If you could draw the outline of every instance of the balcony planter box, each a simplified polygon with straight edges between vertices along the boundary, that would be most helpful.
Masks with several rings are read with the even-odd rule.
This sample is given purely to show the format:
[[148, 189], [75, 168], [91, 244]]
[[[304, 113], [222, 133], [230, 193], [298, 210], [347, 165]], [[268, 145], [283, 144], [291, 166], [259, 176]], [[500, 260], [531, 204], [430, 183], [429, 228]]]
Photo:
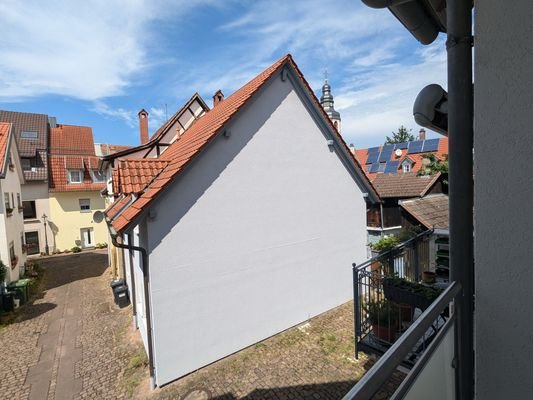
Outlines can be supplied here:
[[383, 290], [386, 298], [390, 301], [399, 304], [405, 304], [424, 310], [428, 308], [431, 304], [440, 294], [442, 290], [397, 278], [392, 277], [388, 278], [384, 278], [382, 282]]

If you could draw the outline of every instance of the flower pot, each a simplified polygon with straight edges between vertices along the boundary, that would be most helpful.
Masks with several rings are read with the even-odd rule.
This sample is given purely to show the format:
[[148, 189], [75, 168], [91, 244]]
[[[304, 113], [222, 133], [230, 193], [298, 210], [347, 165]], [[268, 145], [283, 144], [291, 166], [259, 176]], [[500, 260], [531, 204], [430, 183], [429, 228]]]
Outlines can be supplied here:
[[423, 274], [423, 282], [429, 284], [435, 283], [437, 274], [434, 272], [428, 271], [424, 271]]
[[396, 339], [396, 328], [393, 326], [386, 325], [372, 324], [372, 332], [375, 337], [386, 342], [393, 343]]

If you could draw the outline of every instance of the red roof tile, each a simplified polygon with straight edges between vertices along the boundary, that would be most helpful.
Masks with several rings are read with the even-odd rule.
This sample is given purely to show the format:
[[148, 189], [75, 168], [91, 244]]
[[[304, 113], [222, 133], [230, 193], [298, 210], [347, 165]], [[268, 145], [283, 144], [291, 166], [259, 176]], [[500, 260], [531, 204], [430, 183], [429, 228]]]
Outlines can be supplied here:
[[[161, 155], [160, 160], [169, 161], [164, 172], [158, 175], [148, 189], [141, 195], [140, 199], [149, 201], [142, 201], [146, 207], [173, 179], [215, 136], [220, 130], [247, 102], [269, 79], [285, 65], [290, 64], [299, 76], [306, 89], [320, 111], [328, 122], [332, 131], [336, 133], [344, 146], [347, 154], [352, 154], [344, 141], [319, 103], [310, 87], [290, 55], [286, 55], [231, 95], [219, 103], [191, 126], [188, 130]], [[135, 208], [135, 202], [118, 218], [112, 222], [114, 229], [118, 232], [126, 228], [142, 210], [142, 208]], [[351, 156], [357, 168], [361, 168], [354, 156]], [[368, 179], [368, 187], [375, 193]], [[361, 170], [362, 180], [367, 178]]]
[[448, 196], [444, 194], [437, 194], [433, 195], [429, 195], [425, 197], [417, 199], [399, 201], [399, 204], [410, 214], [427, 228], [439, 228], [448, 229], [449, 225], [449, 205]]
[[142, 192], [167, 165], [169, 161], [165, 161], [158, 159], [130, 159], [122, 160], [118, 159], [118, 167], [114, 169], [113, 181], [114, 185], [114, 192], [123, 194], [136, 193]]
[[12, 125], [9, 123], [4, 123], [0, 122], [0, 168], [3, 167], [5, 160], [6, 154], [8, 154], [8, 151], [7, 146], [9, 137], [11, 130]]
[[98, 144], [99, 148], [100, 148], [101, 156], [105, 156], [113, 154], [133, 148], [133, 146], [125, 145], [105, 144]]
[[[50, 192], [81, 191], [99, 191], [105, 187], [105, 183], [94, 183], [92, 173], [98, 169], [98, 158], [95, 153], [92, 129], [88, 127], [68, 125], [60, 125], [56, 128], [52, 128], [50, 135], [49, 178], [49, 184]], [[68, 169], [73, 169], [82, 171], [83, 175], [82, 183], [69, 183], [68, 174]]]

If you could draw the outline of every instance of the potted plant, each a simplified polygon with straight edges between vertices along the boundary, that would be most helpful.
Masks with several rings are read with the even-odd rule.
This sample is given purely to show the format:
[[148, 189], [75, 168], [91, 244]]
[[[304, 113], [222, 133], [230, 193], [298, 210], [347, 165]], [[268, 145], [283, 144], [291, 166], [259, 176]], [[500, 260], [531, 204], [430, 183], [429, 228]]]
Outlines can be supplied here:
[[435, 283], [436, 279], [436, 273], [431, 271], [423, 271], [423, 282], [429, 284]]
[[394, 342], [398, 328], [398, 322], [399, 310], [397, 305], [385, 299], [383, 300], [373, 300], [368, 303], [366, 309], [368, 313], [368, 318], [372, 327], [373, 336], [390, 343]]
[[383, 278], [382, 283], [383, 291], [387, 300], [401, 304], [407, 304], [418, 308], [424, 310], [439, 296], [442, 290], [406, 280], [397, 276], [390, 276]]
[[4, 263], [0, 260], [0, 293], [3, 293], [5, 288], [5, 280], [7, 273], [7, 269]]

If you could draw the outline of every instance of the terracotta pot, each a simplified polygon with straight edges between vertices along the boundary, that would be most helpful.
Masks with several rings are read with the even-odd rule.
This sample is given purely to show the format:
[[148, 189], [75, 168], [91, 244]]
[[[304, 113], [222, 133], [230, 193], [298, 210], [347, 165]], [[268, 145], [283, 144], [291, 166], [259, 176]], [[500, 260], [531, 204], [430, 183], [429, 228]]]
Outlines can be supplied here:
[[428, 271], [424, 271], [423, 274], [423, 281], [426, 283], [430, 284], [435, 283], [436, 279], [436, 273], [434, 272]]
[[396, 337], [396, 330], [394, 326], [382, 325], [376, 325], [372, 324], [372, 327], [373, 335], [382, 340], [387, 342], [392, 343], [395, 341]]

